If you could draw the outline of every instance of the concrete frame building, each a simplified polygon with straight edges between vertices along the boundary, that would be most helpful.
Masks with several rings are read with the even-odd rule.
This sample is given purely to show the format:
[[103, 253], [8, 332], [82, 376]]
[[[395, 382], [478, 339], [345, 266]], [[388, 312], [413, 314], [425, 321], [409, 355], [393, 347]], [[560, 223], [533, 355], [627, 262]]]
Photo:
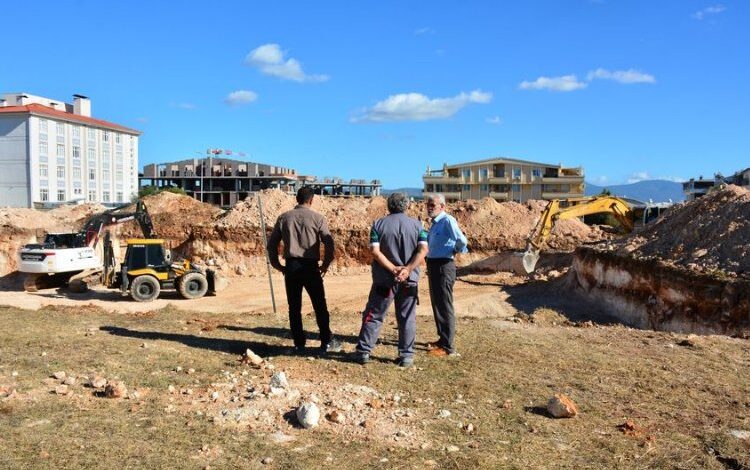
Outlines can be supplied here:
[[442, 193], [448, 201], [475, 199], [490, 197], [498, 201], [508, 201], [525, 202], [530, 199], [567, 199], [584, 197], [585, 188], [583, 167], [570, 168], [557, 165], [502, 157], [450, 165], [444, 164], [442, 170], [427, 170], [423, 177], [424, 186], [423, 194]]
[[74, 95], [72, 104], [24, 93], [6, 93], [0, 101], [0, 164], [5, 169], [0, 174], [0, 206], [23, 207], [50, 206], [71, 201], [82, 201], [112, 204], [129, 202], [138, 189], [138, 140], [141, 132], [121, 125], [91, 117], [91, 102], [86, 96]]
[[750, 167], [737, 171], [733, 175], [726, 177], [719, 173], [715, 174], [713, 179], [704, 179], [701, 175], [698, 179], [692, 178], [687, 181], [682, 183], [684, 193], [687, 201], [691, 201], [704, 195], [711, 191], [715, 187], [724, 184], [732, 184], [750, 189]]
[[140, 181], [140, 186], [171, 187], [179, 187], [189, 195], [204, 202], [224, 207], [229, 207], [244, 199], [252, 193], [260, 190], [275, 188], [293, 194], [300, 186], [312, 186], [317, 193], [332, 196], [372, 196], [380, 194], [380, 183], [377, 179], [368, 183], [363, 180], [350, 180], [347, 184], [337, 177], [320, 180], [313, 176], [298, 175], [296, 170], [290, 168], [232, 159], [224, 157], [207, 156], [166, 163], [145, 165]]

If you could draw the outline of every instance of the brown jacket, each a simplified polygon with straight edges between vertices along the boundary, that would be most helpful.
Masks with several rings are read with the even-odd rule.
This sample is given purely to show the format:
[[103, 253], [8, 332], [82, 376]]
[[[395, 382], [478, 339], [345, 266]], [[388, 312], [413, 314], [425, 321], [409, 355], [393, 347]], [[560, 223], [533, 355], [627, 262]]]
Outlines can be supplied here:
[[268, 240], [267, 247], [271, 263], [276, 269], [282, 269], [278, 256], [278, 245], [283, 240], [284, 248], [284, 259], [300, 258], [320, 260], [320, 243], [323, 242], [325, 249], [323, 265], [327, 266], [332, 262], [334, 253], [334, 240], [329, 230], [325, 217], [304, 205], [298, 205], [293, 209], [280, 215]]

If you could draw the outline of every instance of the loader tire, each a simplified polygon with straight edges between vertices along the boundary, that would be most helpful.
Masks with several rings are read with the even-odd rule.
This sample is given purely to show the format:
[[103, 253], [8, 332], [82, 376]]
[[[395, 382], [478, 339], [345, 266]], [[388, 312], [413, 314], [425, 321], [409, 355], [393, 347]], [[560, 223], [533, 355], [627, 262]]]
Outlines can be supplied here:
[[181, 277], [178, 282], [178, 291], [183, 298], [188, 299], [194, 299], [203, 297], [206, 293], [208, 289], [208, 281], [205, 275], [199, 272], [189, 272]]
[[137, 277], [131, 282], [130, 289], [130, 294], [133, 299], [139, 302], [149, 302], [158, 298], [160, 291], [160, 284], [158, 280], [152, 276], [148, 275], [142, 275]]

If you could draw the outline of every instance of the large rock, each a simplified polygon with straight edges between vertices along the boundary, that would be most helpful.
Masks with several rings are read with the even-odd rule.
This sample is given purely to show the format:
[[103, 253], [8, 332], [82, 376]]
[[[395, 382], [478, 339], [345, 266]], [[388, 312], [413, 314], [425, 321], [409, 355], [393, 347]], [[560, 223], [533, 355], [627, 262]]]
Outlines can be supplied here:
[[124, 383], [118, 381], [109, 382], [106, 386], [104, 393], [107, 398], [120, 398], [124, 397], [127, 393], [127, 389]]
[[320, 411], [317, 405], [311, 402], [304, 402], [296, 409], [296, 416], [300, 425], [307, 429], [315, 427], [318, 425], [320, 417]]
[[269, 384], [271, 388], [284, 389], [289, 389], [289, 384], [287, 380], [286, 374], [283, 372], [275, 372], [272, 377]]
[[570, 418], [575, 416], [579, 413], [576, 405], [570, 398], [563, 394], [556, 394], [548, 401], [547, 408], [548, 412], [555, 418]]

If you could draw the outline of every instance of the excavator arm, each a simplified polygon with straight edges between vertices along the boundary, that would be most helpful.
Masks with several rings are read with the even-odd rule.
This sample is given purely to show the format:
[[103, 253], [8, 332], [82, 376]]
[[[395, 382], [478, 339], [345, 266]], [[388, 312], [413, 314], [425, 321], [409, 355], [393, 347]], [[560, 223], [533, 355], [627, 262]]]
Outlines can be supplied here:
[[96, 215], [87, 220], [81, 232], [84, 234], [87, 245], [95, 248], [104, 229], [109, 226], [121, 224], [131, 220], [137, 221], [145, 238], [155, 238], [156, 234], [154, 230], [152, 221], [144, 203], [140, 199], [137, 203], [135, 212], [121, 212], [122, 206]]
[[632, 212], [626, 202], [619, 198], [610, 196], [600, 196], [591, 198], [579, 199], [581, 203], [561, 209], [559, 200], [551, 200], [543, 212], [537, 224], [527, 240], [527, 248], [523, 255], [522, 260], [524, 270], [528, 273], [533, 272], [538, 261], [540, 252], [550, 235], [557, 221], [601, 213], [611, 213], [621, 225], [622, 230], [627, 233], [633, 231], [633, 219]]

